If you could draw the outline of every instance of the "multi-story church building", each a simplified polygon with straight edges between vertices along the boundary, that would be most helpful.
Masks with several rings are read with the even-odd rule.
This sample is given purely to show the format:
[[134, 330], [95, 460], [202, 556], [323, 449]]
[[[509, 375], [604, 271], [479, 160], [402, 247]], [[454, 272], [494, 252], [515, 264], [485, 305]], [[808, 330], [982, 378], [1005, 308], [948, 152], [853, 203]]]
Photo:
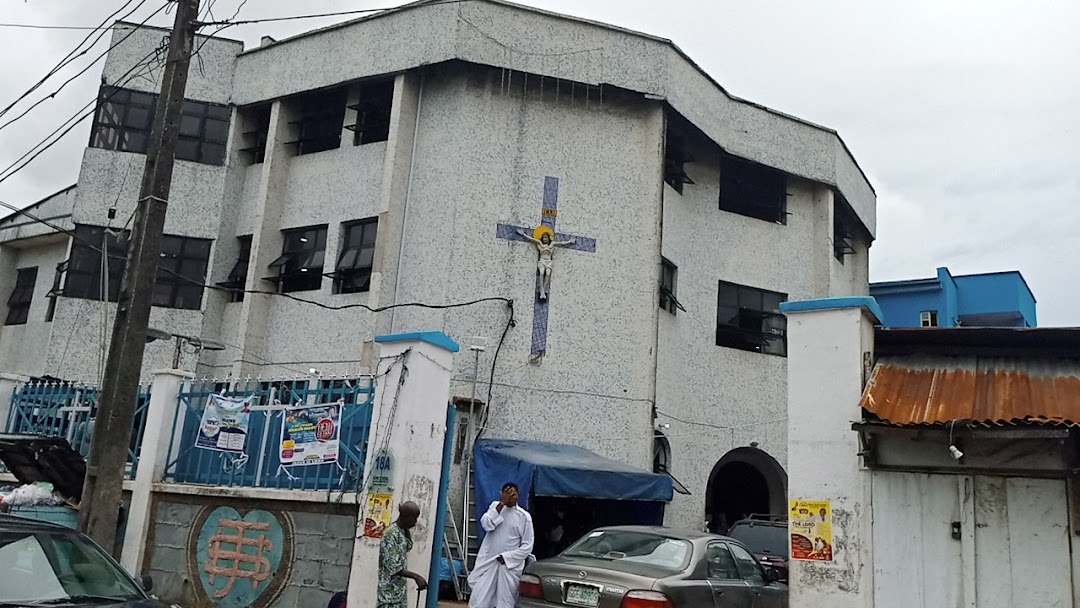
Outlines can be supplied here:
[[[575, 444], [635, 466], [669, 472], [685, 488], [666, 509], [671, 525], [718, 527], [743, 513], [785, 510], [787, 340], [780, 302], [868, 292], [868, 248], [875, 233], [876, 193], [836, 132], [731, 95], [669, 40], [494, 0], [464, 2], [422, 2], [251, 48], [223, 38], [198, 38], [186, 95], [151, 327], [179, 338], [148, 344], [145, 371], [178, 365], [208, 377], [350, 376], [374, 370], [374, 335], [415, 330], [442, 330], [466, 346], [487, 340], [485, 349], [458, 354], [451, 399], [474, 397], [490, 407], [487, 435]], [[26, 209], [47, 225], [17, 214], [0, 222], [0, 287], [6, 323], [0, 331], [0, 372], [96, 383], [123, 270], [128, 220], [135, 205], [162, 67], [162, 29], [117, 24], [77, 184]], [[91, 242], [115, 254], [104, 260]]]

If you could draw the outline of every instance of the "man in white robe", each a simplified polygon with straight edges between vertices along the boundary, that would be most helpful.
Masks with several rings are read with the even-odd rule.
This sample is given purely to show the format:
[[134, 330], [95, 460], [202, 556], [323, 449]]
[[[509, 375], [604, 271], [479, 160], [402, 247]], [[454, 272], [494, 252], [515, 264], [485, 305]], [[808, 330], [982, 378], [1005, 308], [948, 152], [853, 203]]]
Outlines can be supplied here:
[[531, 515], [518, 505], [519, 489], [515, 483], [508, 483], [503, 486], [499, 501], [493, 502], [479, 521], [486, 533], [477, 556], [474, 567], [468, 579], [471, 590], [469, 608], [514, 608], [518, 595], [519, 582], [527, 561], [533, 551], [534, 533]]

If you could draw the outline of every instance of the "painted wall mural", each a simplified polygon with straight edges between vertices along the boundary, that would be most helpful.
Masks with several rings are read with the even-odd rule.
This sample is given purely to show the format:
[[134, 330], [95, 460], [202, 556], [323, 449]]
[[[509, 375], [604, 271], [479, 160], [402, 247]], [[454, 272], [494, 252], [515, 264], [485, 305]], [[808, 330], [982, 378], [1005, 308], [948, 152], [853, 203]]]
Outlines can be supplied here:
[[188, 545], [188, 567], [193, 579], [198, 581], [195, 589], [200, 604], [225, 608], [266, 608], [276, 599], [289, 577], [293, 560], [293, 532], [291, 522], [287, 514], [260, 510], [248, 510], [242, 513], [233, 507], [220, 506], [203, 508], [191, 529]]

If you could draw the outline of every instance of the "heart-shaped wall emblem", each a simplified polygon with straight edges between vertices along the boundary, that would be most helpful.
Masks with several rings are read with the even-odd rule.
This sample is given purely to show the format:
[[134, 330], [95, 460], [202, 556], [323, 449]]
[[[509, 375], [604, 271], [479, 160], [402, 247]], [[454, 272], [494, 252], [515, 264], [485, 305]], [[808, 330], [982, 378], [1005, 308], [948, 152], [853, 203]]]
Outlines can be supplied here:
[[198, 516], [192, 529], [189, 544], [189, 574], [196, 583], [200, 605], [224, 608], [265, 608], [275, 600], [287, 581], [291, 570], [293, 548], [292, 543], [293, 536], [291, 523], [286, 514], [259, 510], [247, 510], [242, 514], [232, 506], [205, 507]]

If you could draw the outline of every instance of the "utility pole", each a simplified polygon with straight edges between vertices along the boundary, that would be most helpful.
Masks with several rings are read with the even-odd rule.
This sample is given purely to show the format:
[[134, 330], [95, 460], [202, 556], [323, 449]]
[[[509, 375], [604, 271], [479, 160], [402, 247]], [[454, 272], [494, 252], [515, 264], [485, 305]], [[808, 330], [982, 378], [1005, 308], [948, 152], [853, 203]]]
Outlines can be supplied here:
[[97, 416], [80, 508], [79, 528], [110, 553], [114, 546], [121, 501], [123, 475], [125, 470], [137, 396], [161, 243], [169, 196], [181, 113], [194, 41], [200, 0], [171, 0], [178, 4], [148, 148], [139, 198], [137, 204], [126, 270], [122, 283], [103, 382], [99, 395]]

